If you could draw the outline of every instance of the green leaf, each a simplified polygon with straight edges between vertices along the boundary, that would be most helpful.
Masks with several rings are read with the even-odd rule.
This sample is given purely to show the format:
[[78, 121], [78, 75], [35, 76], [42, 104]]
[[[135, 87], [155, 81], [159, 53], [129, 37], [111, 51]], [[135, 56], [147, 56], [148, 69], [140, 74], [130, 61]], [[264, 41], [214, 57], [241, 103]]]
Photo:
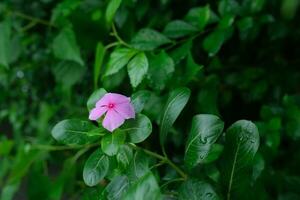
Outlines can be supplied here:
[[224, 146], [219, 144], [213, 144], [210, 149], [210, 151], [209, 151], [207, 156], [203, 161], [204, 164], [208, 164], [213, 162], [217, 160], [221, 155], [224, 149]]
[[104, 88], [100, 88], [96, 90], [92, 93], [87, 102], [87, 107], [89, 111], [93, 109], [95, 106], [98, 100], [100, 100], [107, 92]]
[[149, 99], [151, 94], [149, 91], [145, 90], [141, 90], [135, 93], [131, 96], [131, 102], [133, 106], [136, 113], [140, 113], [143, 109], [145, 105]]
[[210, 6], [209, 5], [205, 5], [207, 6], [193, 8], [188, 12], [184, 19], [188, 22], [197, 27], [201, 30], [203, 30], [207, 24], [217, 21], [217, 16], [210, 10]]
[[95, 141], [95, 139], [99, 138], [99, 136], [95, 136], [95, 134], [90, 134], [90, 132], [96, 128], [91, 122], [74, 119], [68, 119], [60, 122], [55, 125], [51, 132], [52, 135], [57, 141], [67, 145], [81, 145], [90, 143], [94, 141]]
[[149, 66], [148, 75], [149, 83], [152, 88], [156, 90], [161, 90], [165, 88], [167, 82], [170, 78], [172, 74], [174, 71], [174, 63], [172, 59], [166, 52], [162, 51], [158, 54], [153, 56], [149, 56]]
[[0, 156], [5, 156], [9, 155], [9, 154], [12, 149], [14, 145], [14, 141], [13, 140], [5, 139], [2, 141], [0, 141]]
[[131, 45], [135, 48], [144, 51], [148, 51], [153, 50], [159, 47], [159, 46], [167, 44], [171, 42], [167, 37], [160, 33], [152, 29], [146, 28], [142, 29], [141, 29], [134, 37], [131, 42]]
[[98, 83], [99, 75], [100, 77], [101, 69], [102, 65], [105, 54], [105, 49], [102, 43], [100, 41], [97, 45], [95, 58], [94, 69], [94, 86], [97, 87]]
[[226, 131], [226, 142], [224, 151], [223, 155], [222, 170], [223, 181], [225, 185], [227, 193], [227, 199], [231, 199], [230, 198], [232, 194], [235, 198], [238, 193], [244, 194], [238, 190], [241, 187], [245, 184], [249, 184], [249, 179], [245, 178], [243, 174], [250, 174], [246, 171], [251, 165], [254, 157], [258, 149], [259, 145], [259, 135], [257, 127], [251, 121], [243, 120], [239, 120], [230, 126]]
[[122, 144], [124, 144], [126, 137], [125, 133], [122, 131], [114, 131], [113, 133], [105, 135], [102, 139], [101, 142], [101, 147], [104, 153], [105, 153], [110, 156], [112, 156], [117, 154], [119, 149]]
[[173, 124], [187, 103], [189, 99], [191, 91], [187, 88], [181, 87], [183, 88], [178, 88], [172, 91], [170, 94], [166, 104], [162, 112], [162, 114], [160, 122], [160, 141], [162, 145], [163, 145], [167, 137], [167, 135]]
[[220, 199], [214, 189], [209, 183], [195, 179], [189, 179], [186, 181], [180, 186], [179, 191], [179, 200], [216, 200]]
[[84, 65], [84, 63], [80, 55], [80, 51], [78, 46], [76, 42], [75, 34], [71, 28], [65, 28], [54, 38], [53, 45], [53, 50], [54, 54], [58, 59], [74, 61], [81, 65]]
[[175, 64], [177, 64], [188, 55], [192, 47], [192, 41], [194, 40], [189, 40], [177, 48], [170, 52], [170, 56], [171, 56]]
[[105, 190], [106, 190], [107, 194], [107, 199], [110, 200], [120, 200], [121, 198], [126, 192], [129, 186], [129, 181], [127, 177], [125, 176], [117, 176], [108, 184]]
[[140, 52], [142, 53], [138, 53], [128, 64], [127, 67], [131, 85], [135, 88], [141, 83], [145, 76], [148, 70], [148, 60], [145, 54], [146, 53]]
[[131, 160], [127, 170], [126, 169], [126, 173], [131, 181], [135, 181], [146, 174], [150, 171], [149, 167], [150, 161], [149, 157], [144, 153], [141, 151], [136, 151], [132, 159]]
[[147, 200], [158, 200], [162, 199], [162, 195], [161, 194], [160, 189], [156, 180], [154, 176], [151, 172], [149, 172], [138, 180], [138, 181], [131, 186], [130, 186], [128, 190], [125, 194], [122, 199], [125, 200], [142, 200], [140, 199]]
[[178, 38], [190, 35], [198, 31], [198, 29], [191, 25], [181, 20], [176, 20], [168, 23], [163, 31], [163, 33], [167, 36], [171, 38]]
[[121, 70], [129, 61], [137, 52], [135, 50], [126, 48], [117, 48], [111, 53], [104, 76], [106, 76], [114, 74]]
[[62, 83], [64, 86], [69, 87], [73, 86], [75, 84], [81, 80], [86, 70], [86, 67], [77, 63], [77, 62], [66, 60], [65, 61], [61, 61], [53, 70], [54, 75], [57, 82]]
[[200, 65], [195, 62], [191, 53], [189, 53], [187, 57], [186, 66], [186, 71], [187, 69], [185, 76], [184, 75], [184, 80], [186, 84], [191, 81], [197, 78], [199, 76], [197, 76], [201, 70], [202, 70], [204, 66], [202, 65]]
[[105, 13], [105, 18], [108, 25], [110, 25], [113, 21], [115, 15], [117, 11], [117, 10], [121, 4], [122, 0], [110, 0]]
[[116, 157], [117, 160], [120, 167], [125, 170], [129, 165], [133, 157], [133, 153], [132, 149], [128, 146], [126, 145], [122, 145], [119, 149], [119, 151]]
[[216, 54], [221, 48], [225, 40], [225, 33], [222, 31], [215, 31], [211, 33], [204, 39], [203, 46], [203, 47], [206, 52], [208, 52], [209, 56], [212, 56]]
[[126, 122], [124, 129], [121, 130], [126, 131], [129, 139], [129, 142], [134, 143], [139, 143], [143, 141], [151, 134], [152, 130], [152, 125], [150, 119], [144, 115], [140, 114], [134, 119], [128, 120], [128, 122]]
[[1, 66], [8, 69], [9, 68], [10, 56], [10, 45], [11, 25], [10, 21], [7, 20], [0, 23], [0, 68]]
[[102, 152], [100, 148], [97, 149], [97, 150], [93, 152], [85, 163], [83, 171], [83, 178], [86, 185], [90, 186], [94, 186], [98, 184], [106, 175], [108, 171], [109, 167], [109, 158]]
[[58, 24], [62, 26], [66, 23], [67, 23], [66, 17], [67, 17], [72, 14], [73, 11], [76, 10], [82, 1], [80, 0], [64, 0], [57, 4], [55, 8], [52, 11], [51, 19], [51, 23], [53, 23]]
[[194, 167], [198, 164], [203, 162], [208, 156], [212, 146], [216, 141], [222, 133], [224, 126], [224, 124], [220, 118], [214, 115], [206, 114], [195, 115], [192, 121], [192, 127], [186, 144], [185, 155], [185, 165], [190, 169]]

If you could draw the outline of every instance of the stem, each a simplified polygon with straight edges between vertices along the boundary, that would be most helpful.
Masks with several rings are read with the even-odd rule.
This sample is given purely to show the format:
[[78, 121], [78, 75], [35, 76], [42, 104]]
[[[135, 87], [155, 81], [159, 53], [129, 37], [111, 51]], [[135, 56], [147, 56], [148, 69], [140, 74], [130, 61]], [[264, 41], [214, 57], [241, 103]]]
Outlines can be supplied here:
[[45, 20], [33, 17], [17, 11], [13, 11], [15, 12], [10, 12], [14, 15], [20, 17], [24, 19], [29, 20], [33, 22], [34, 22], [48, 26], [52, 27], [56, 27], [55, 25], [50, 22], [49, 22]]
[[106, 51], [107, 50], [110, 48], [121, 44], [119, 41], [118, 42], [114, 42], [109, 44], [104, 47]]
[[187, 179], [187, 175], [174, 163], [169, 159], [166, 157], [151, 151], [137, 146], [131, 143], [129, 143], [129, 146], [134, 149], [136, 150], [140, 150], [147, 154], [160, 160], [166, 163], [172, 167], [184, 180]]
[[114, 37], [115, 35], [115, 37], [119, 42], [121, 44], [129, 48], [132, 48], [129, 44], [124, 41], [118, 34], [116, 28], [114, 24], [112, 24], [112, 32], [113, 30], [112, 34]]

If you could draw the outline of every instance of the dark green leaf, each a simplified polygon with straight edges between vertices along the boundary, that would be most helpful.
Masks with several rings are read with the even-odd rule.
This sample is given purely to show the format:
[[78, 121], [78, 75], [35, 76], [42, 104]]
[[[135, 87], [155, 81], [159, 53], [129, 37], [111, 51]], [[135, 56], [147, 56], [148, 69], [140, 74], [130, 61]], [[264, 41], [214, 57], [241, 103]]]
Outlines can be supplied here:
[[115, 14], [117, 10], [121, 4], [122, 0], [110, 0], [105, 13], [105, 18], [108, 25], [110, 25], [113, 21]]
[[211, 33], [204, 39], [203, 46], [204, 50], [209, 53], [209, 56], [212, 56], [216, 54], [221, 48], [221, 47], [225, 40], [225, 33], [222, 31], [215, 31]]
[[125, 176], [117, 176], [119, 177], [115, 177], [107, 186], [105, 190], [107, 191], [107, 199], [110, 200], [120, 200], [121, 198], [126, 192], [129, 186], [129, 181], [127, 177]]
[[119, 165], [123, 168], [121, 169], [127, 169], [127, 168], [129, 165], [133, 157], [133, 153], [132, 149], [128, 146], [126, 145], [122, 145], [119, 149], [119, 151], [116, 157]]
[[94, 108], [98, 100], [99, 100], [107, 93], [105, 89], [104, 88], [100, 88], [98, 89], [92, 93], [87, 102], [87, 107], [89, 111], [93, 108]]
[[220, 118], [214, 115], [205, 114], [201, 114], [195, 116], [192, 121], [192, 127], [186, 144], [185, 155], [185, 165], [189, 168], [193, 168], [198, 164], [203, 162], [208, 156], [211, 150], [212, 146], [218, 138], [222, 133], [224, 126], [224, 124]]
[[194, 179], [189, 179], [186, 181], [180, 186], [179, 191], [179, 200], [218, 200], [219, 198], [213, 187], [208, 183], [207, 182]]
[[127, 67], [131, 85], [135, 88], [136, 87], [141, 83], [145, 76], [148, 70], [148, 60], [145, 54], [146, 53], [140, 52], [142, 53], [139, 53], [128, 63]]
[[149, 156], [148, 158], [146, 154], [141, 151], [136, 151], [134, 155], [132, 160], [131, 160], [127, 170], [126, 173], [131, 181], [135, 181], [146, 174], [150, 171], [149, 167], [150, 161]]
[[151, 122], [147, 116], [140, 114], [134, 119], [128, 120], [128, 122], [126, 122], [126, 124], [123, 130], [124, 131], [126, 131], [129, 138], [129, 142], [136, 143], [142, 142], [143, 141], [151, 134], [152, 130], [152, 126]]
[[192, 47], [192, 41], [194, 40], [189, 40], [182, 45], [170, 52], [170, 56], [171, 56], [175, 64], [177, 64], [189, 54], [190, 50]]
[[174, 63], [171, 57], [167, 56], [169, 55], [163, 51], [161, 51], [158, 55], [150, 56], [149, 57], [149, 64], [148, 77], [150, 85], [150, 86], [156, 90], [161, 90], [165, 88], [167, 82], [171, 76], [174, 71]]
[[69, 120], [64, 120], [60, 122], [55, 125], [51, 132], [52, 136], [58, 141], [64, 144], [69, 145], [80, 145], [87, 144], [94, 141], [94, 140], [98, 138], [99, 137], [94, 135], [96, 134], [89, 134], [92, 130], [97, 128], [90, 122], [74, 119], [67, 119]]
[[160, 192], [160, 189], [156, 180], [154, 176], [151, 172], [149, 172], [138, 180], [136, 183], [129, 187], [128, 191], [125, 194], [122, 199], [125, 200], [142, 200], [140, 199], [147, 200], [158, 200], [162, 199], [162, 196]]
[[100, 41], [97, 45], [95, 57], [94, 70], [94, 86], [97, 87], [98, 83], [99, 75], [100, 77], [101, 69], [105, 53], [105, 49], [102, 43]]
[[113, 133], [109, 134], [108, 134], [102, 138], [101, 143], [101, 147], [104, 153], [105, 153], [110, 156], [115, 155], [117, 154], [119, 149], [122, 144], [124, 144], [126, 137], [125, 133], [122, 131], [114, 131]]
[[102, 152], [100, 148], [97, 149], [97, 150], [93, 152], [85, 163], [83, 171], [83, 178], [86, 185], [90, 186], [94, 186], [98, 184], [106, 175], [108, 171], [109, 167], [109, 160], [107, 156]]
[[170, 129], [177, 118], [187, 103], [191, 93], [189, 89], [187, 88], [177, 88], [171, 92], [163, 111], [162, 112], [160, 123], [160, 141], [163, 145], [167, 137], [168, 131], [169, 133]]
[[137, 52], [135, 50], [126, 48], [117, 48], [111, 53], [104, 76], [106, 76], [114, 74], [121, 70], [129, 61]]
[[131, 96], [131, 102], [133, 106], [136, 113], [140, 113], [143, 109], [145, 105], [149, 99], [151, 94], [149, 91], [145, 90], [141, 90], [135, 93]]
[[191, 25], [181, 20], [176, 20], [168, 23], [163, 31], [163, 33], [167, 36], [171, 38], [178, 38], [190, 35], [198, 31], [198, 29]]
[[205, 28], [205, 27], [208, 23], [212, 23], [214, 22], [218, 19], [216, 15], [210, 10], [210, 6], [209, 5], [205, 5], [207, 6], [193, 8], [189, 11], [185, 17], [185, 20], [193, 25], [197, 27], [201, 30]]
[[226, 142], [224, 152], [223, 154], [222, 171], [223, 180], [226, 187], [227, 199], [231, 199], [231, 196], [237, 198], [237, 192], [243, 194], [242, 192], [238, 192], [238, 188], [243, 186], [249, 182], [243, 175], [244, 173], [249, 174], [244, 171], [252, 164], [252, 162], [254, 157], [258, 149], [259, 145], [259, 135], [257, 127], [251, 121], [243, 120], [239, 120], [230, 126], [226, 131]]
[[73, 85], [81, 80], [86, 70], [86, 67], [77, 63], [78, 62], [70, 61], [66, 60], [59, 63], [53, 70], [54, 75], [57, 82], [62, 83], [64, 86], [69, 87], [73, 86]]
[[10, 21], [7, 20], [0, 23], [0, 66], [7, 68], [9, 67], [10, 56], [10, 39], [11, 29], [11, 25]]
[[224, 147], [223, 145], [217, 144], [213, 144], [210, 149], [210, 151], [209, 151], [207, 156], [203, 161], [204, 164], [208, 164], [215, 161], [219, 158], [223, 151]]
[[141, 29], [134, 37], [131, 42], [131, 45], [135, 48], [143, 51], [147, 51], [152, 50], [162, 45], [167, 44], [171, 42], [167, 37], [160, 33], [154, 30], [147, 28], [143, 29]]
[[81, 65], [84, 65], [84, 63], [80, 55], [80, 51], [78, 46], [76, 42], [75, 34], [72, 29], [68, 28], [64, 28], [59, 34], [60, 35], [56, 36], [53, 42], [53, 47], [54, 55], [58, 58], [64, 60], [68, 60], [76, 62]]

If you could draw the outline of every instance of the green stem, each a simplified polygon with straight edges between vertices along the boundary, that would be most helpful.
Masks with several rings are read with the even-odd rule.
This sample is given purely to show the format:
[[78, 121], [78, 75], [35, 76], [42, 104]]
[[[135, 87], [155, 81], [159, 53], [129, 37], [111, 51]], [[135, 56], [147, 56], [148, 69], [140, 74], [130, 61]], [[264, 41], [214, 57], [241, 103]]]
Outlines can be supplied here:
[[12, 13], [10, 10], [10, 13], [21, 18], [32, 21], [33, 22], [34, 22], [48, 26], [52, 27], [56, 27], [55, 25], [50, 22], [49, 22], [45, 20], [33, 17], [17, 11], [13, 11]]
[[127, 43], [118, 35], [115, 25], [113, 23], [112, 28], [112, 32], [113, 30], [112, 34], [114, 37], [115, 35], [115, 37], [119, 42], [121, 44], [129, 48], [133, 48]]
[[147, 154], [160, 160], [163, 161], [172, 167], [184, 180], [187, 179], [187, 175], [174, 163], [169, 159], [166, 157], [151, 151], [137, 146], [131, 143], [130, 142], [129, 146], [134, 149], [136, 150], [140, 150]]
[[107, 50], [110, 48], [121, 44], [119, 41], [118, 42], [114, 42], [109, 44], [104, 47], [106, 51]]

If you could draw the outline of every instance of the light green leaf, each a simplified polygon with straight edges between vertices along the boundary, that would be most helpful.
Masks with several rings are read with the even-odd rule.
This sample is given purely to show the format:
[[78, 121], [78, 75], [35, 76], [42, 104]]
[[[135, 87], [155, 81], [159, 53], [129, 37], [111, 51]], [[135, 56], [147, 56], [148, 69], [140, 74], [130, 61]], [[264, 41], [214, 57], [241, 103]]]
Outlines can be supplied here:
[[119, 149], [122, 144], [124, 144], [126, 137], [125, 133], [122, 131], [114, 131], [113, 133], [109, 134], [108, 134], [102, 138], [101, 143], [101, 147], [104, 153], [110, 156], [116, 155], [117, 154]]
[[172, 91], [170, 94], [166, 104], [162, 112], [162, 114], [160, 122], [160, 141], [162, 145], [163, 145], [167, 137], [167, 135], [173, 124], [187, 103], [189, 99], [191, 91], [187, 88], [181, 87], [183, 88], [178, 88]]
[[75, 34], [71, 28], [65, 28], [54, 38], [53, 45], [53, 49], [54, 55], [58, 58], [63, 60], [67, 60], [74, 61], [81, 65], [84, 65], [84, 63], [80, 55], [80, 51], [78, 46], [76, 42]]
[[220, 118], [214, 115], [206, 114], [195, 115], [192, 121], [192, 127], [186, 144], [185, 155], [185, 165], [190, 169], [194, 167], [198, 164], [203, 162], [208, 156], [213, 145], [222, 133], [224, 126], [224, 124]]
[[160, 33], [152, 29], [146, 28], [145, 29], [141, 29], [134, 37], [131, 42], [131, 45], [135, 48], [140, 50], [145, 51], [153, 50], [162, 45], [167, 44], [171, 42], [167, 37]]
[[102, 65], [105, 54], [105, 49], [102, 43], [100, 41], [97, 45], [95, 58], [94, 69], [94, 86], [97, 87], [98, 83], [99, 75], [100, 77], [101, 69]]
[[126, 192], [129, 186], [129, 181], [127, 177], [125, 176], [117, 176], [108, 184], [105, 190], [106, 190], [107, 194], [107, 199], [110, 200], [120, 200], [121, 198]]
[[92, 93], [87, 102], [87, 107], [89, 111], [94, 108], [98, 100], [100, 100], [107, 92], [104, 88], [100, 88], [96, 90]]
[[127, 145], [123, 145], [119, 148], [118, 155], [117, 153], [116, 158], [120, 167], [124, 170], [128, 167], [133, 157], [133, 152], [131, 148]]
[[97, 149], [97, 150], [93, 152], [85, 163], [83, 171], [83, 178], [86, 185], [90, 186], [94, 186], [98, 184], [106, 175], [108, 171], [109, 167], [109, 158], [102, 152], [100, 148]]
[[161, 90], [165, 88], [167, 82], [170, 78], [172, 74], [174, 71], [174, 63], [172, 59], [168, 54], [163, 51], [162, 51], [158, 54], [153, 56], [153, 55], [148, 57], [149, 61], [149, 66], [148, 75], [149, 83], [152, 88], [156, 90]]
[[131, 186], [130, 186], [128, 190], [125, 194], [122, 199], [125, 200], [142, 200], [140, 199], [147, 200], [160, 200], [163, 198], [162, 197], [159, 186], [154, 176], [151, 172], [149, 172], [138, 180], [138, 181]]
[[117, 11], [117, 10], [121, 4], [122, 0], [110, 0], [105, 13], [105, 18], [108, 25], [110, 25], [113, 21], [115, 14]]
[[149, 167], [150, 161], [149, 157], [144, 153], [141, 151], [136, 151], [132, 159], [131, 160], [129, 165], [126, 171], [126, 173], [130, 180], [131, 181], [133, 182], [137, 180], [146, 174], [150, 171]]
[[126, 48], [117, 48], [111, 53], [107, 66], [106, 71], [104, 75], [105, 76], [111, 75], [116, 73], [124, 67], [129, 61], [137, 52], [135, 50]]
[[244, 184], [249, 184], [250, 178], [249, 179], [244, 176], [249, 174], [245, 170], [251, 166], [254, 157], [258, 149], [259, 145], [259, 135], [258, 130], [254, 123], [250, 121], [244, 120], [239, 120], [230, 126], [226, 131], [226, 142], [224, 152], [222, 157], [224, 162], [222, 162], [222, 171], [223, 181], [226, 187], [227, 195], [227, 199], [231, 199], [231, 195], [237, 198], [236, 194], [240, 193], [239, 188], [246, 185]]
[[59, 64], [54, 67], [53, 71], [56, 81], [63, 84], [64, 86], [69, 87], [73, 86], [75, 84], [81, 80], [86, 70], [86, 67], [77, 63], [77, 62], [66, 60], [65, 61], [61, 61]]
[[163, 31], [163, 33], [167, 36], [171, 38], [178, 38], [190, 35], [198, 31], [198, 29], [191, 25], [181, 20], [174, 20], [176, 21], [172, 21], [167, 24]]
[[8, 69], [9, 68], [10, 54], [10, 39], [11, 29], [11, 25], [10, 21], [7, 20], [0, 23], [0, 66], [4, 67]]
[[127, 67], [131, 85], [135, 88], [136, 87], [141, 83], [145, 76], [148, 70], [148, 60], [145, 54], [146, 53], [140, 52], [142, 53], [138, 53], [128, 64]]
[[141, 90], [135, 93], [131, 96], [131, 102], [134, 108], [135, 112], [136, 113], [140, 113], [143, 109], [145, 105], [150, 97], [151, 93], [149, 91], [145, 90]]
[[216, 200], [220, 199], [217, 194], [213, 187], [208, 183], [204, 181], [202, 181], [195, 179], [189, 179], [186, 181], [180, 186], [179, 191], [179, 200]]
[[90, 132], [96, 128], [91, 122], [74, 119], [68, 119], [60, 122], [55, 125], [51, 132], [52, 135], [57, 141], [67, 145], [81, 145], [91, 143], [91, 142], [96, 141], [94, 140], [100, 137], [95, 135], [94, 133], [90, 135]]
[[126, 122], [124, 129], [121, 130], [126, 131], [129, 138], [129, 142], [134, 143], [139, 143], [143, 141], [151, 134], [152, 130], [152, 125], [150, 119], [144, 115], [140, 114], [134, 119], [128, 120], [128, 122]]

